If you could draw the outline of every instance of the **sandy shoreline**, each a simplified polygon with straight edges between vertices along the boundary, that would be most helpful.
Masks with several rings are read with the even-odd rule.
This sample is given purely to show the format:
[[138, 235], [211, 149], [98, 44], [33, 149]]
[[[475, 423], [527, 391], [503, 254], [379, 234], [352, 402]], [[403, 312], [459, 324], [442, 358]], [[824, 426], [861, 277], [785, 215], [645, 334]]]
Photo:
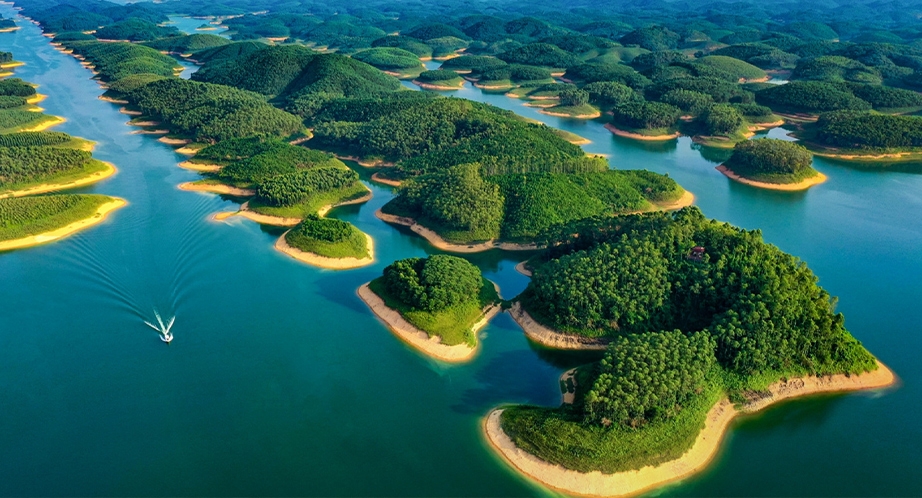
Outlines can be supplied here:
[[523, 330], [526, 336], [533, 341], [549, 348], [567, 350], [591, 350], [598, 351], [605, 350], [607, 346], [607, 341], [558, 332], [539, 323], [525, 311], [520, 302], [515, 302], [509, 310], [509, 314]]
[[722, 174], [735, 181], [755, 187], [774, 190], [787, 191], [796, 191], [805, 190], [815, 185], [821, 184], [828, 179], [824, 174], [817, 172], [816, 175], [796, 183], [786, 184], [781, 184], [761, 182], [741, 177], [722, 164], [716, 167]]
[[551, 116], [575, 119], [593, 119], [597, 118], [601, 116], [601, 112], [598, 112], [590, 114], [584, 114], [574, 115], [562, 113], [557, 113], [547, 109], [539, 109], [539, 113]]
[[403, 183], [400, 181], [387, 179], [380, 176], [380, 173], [375, 173], [371, 176], [371, 180], [379, 183], [395, 187], [399, 187]]
[[500, 423], [501, 408], [491, 411], [484, 420], [482, 428], [488, 443], [513, 467], [546, 486], [572, 494], [587, 496], [626, 496], [638, 494], [690, 476], [706, 468], [719, 450], [721, 442], [732, 421], [739, 415], [754, 413], [782, 400], [815, 394], [884, 388], [896, 383], [896, 376], [882, 363], [878, 362], [878, 370], [851, 377], [843, 375], [798, 378], [772, 384], [769, 388], [770, 395], [737, 409], [726, 399], [721, 400], [708, 412], [704, 428], [698, 435], [693, 446], [680, 458], [654, 467], [650, 466], [635, 470], [609, 474], [598, 472], [583, 473], [546, 462], [518, 448], [502, 429]]
[[176, 165], [184, 169], [199, 172], [216, 172], [221, 170], [223, 166], [215, 164], [211, 164], [197, 163], [189, 161], [182, 161]]
[[445, 85], [440, 85], [429, 83], [419, 81], [414, 79], [412, 83], [424, 89], [440, 91], [447, 91], [460, 90], [463, 86], [463, 80], [460, 85], [451, 86]]
[[447, 242], [435, 232], [421, 225], [411, 218], [392, 215], [384, 213], [379, 209], [374, 215], [385, 222], [407, 226], [414, 232], [426, 239], [430, 244], [439, 249], [446, 251], [460, 253], [475, 253], [495, 249], [511, 251], [519, 251], [536, 250], [541, 249], [535, 244], [517, 244], [505, 242], [488, 241], [476, 244], [472, 244], [464, 245]]
[[[367, 283], [358, 288], [357, 294], [387, 326], [390, 330], [402, 340], [416, 349], [430, 356], [443, 361], [455, 363], [468, 361], [474, 357], [479, 346], [472, 348], [466, 344], [462, 344], [450, 346], [441, 344], [438, 337], [430, 338], [428, 334], [409, 323], [395, 310], [386, 306], [385, 302], [378, 295], [374, 293]], [[485, 326], [487, 322], [502, 309], [498, 306], [493, 306], [485, 311], [484, 316], [471, 328], [475, 335], [478, 329]]]
[[99, 161], [105, 165], [106, 169], [96, 172], [74, 181], [58, 184], [43, 184], [25, 189], [8, 192], [0, 192], [0, 199], [10, 197], [18, 197], [70, 189], [84, 186], [92, 184], [114, 175], [118, 171], [113, 164], [107, 162]]
[[[291, 227], [300, 223], [303, 218], [283, 217], [263, 214], [249, 210], [247, 202], [242, 205], [238, 211], [220, 212], [213, 215], [211, 218], [217, 221], [222, 221], [234, 216], [239, 216], [261, 224], [274, 226]], [[334, 204], [330, 204], [323, 206], [318, 210], [317, 215], [321, 217], [325, 216], [329, 211], [337, 207], [348, 205], [364, 203], [372, 198], [372, 193], [369, 189], [366, 194], [361, 197]]]
[[621, 137], [644, 141], [663, 141], [672, 140], [678, 138], [681, 134], [677, 132], [667, 135], [644, 135], [623, 130], [620, 129], [611, 124], [607, 124], [603, 126], [616, 135]]
[[680, 198], [672, 202], [666, 204], [662, 204], [652, 203], [656, 206], [661, 210], [671, 211], [680, 209], [686, 207], [691, 206], [695, 200], [695, 196], [689, 191], [685, 190]]
[[514, 268], [517, 272], [525, 276], [530, 277], [534, 274], [532, 271], [526, 267], [527, 260], [518, 263]]
[[374, 263], [374, 242], [371, 236], [363, 233], [366, 239], [366, 245], [368, 250], [369, 256], [362, 258], [332, 258], [319, 255], [314, 253], [303, 251], [288, 245], [285, 238], [289, 231], [286, 231], [277, 241], [274, 245], [275, 249], [293, 258], [313, 266], [328, 269], [337, 269], [339, 270], [357, 268], [369, 265]]
[[99, 206], [94, 214], [90, 217], [51, 231], [23, 238], [4, 241], [0, 241], [0, 251], [19, 249], [42, 244], [66, 237], [81, 230], [102, 222], [107, 218], [108, 214], [126, 205], [126, 201], [119, 198], [112, 198], [112, 200]]
[[44, 131], [48, 129], [56, 126], [66, 122], [65, 118], [57, 116], [52, 116], [54, 119], [29, 127], [22, 128], [19, 132], [33, 132]]
[[196, 191], [245, 197], [255, 195], [255, 190], [251, 189], [244, 189], [221, 184], [201, 184], [193, 182], [186, 182], [179, 185], [178, 188], [185, 191]]

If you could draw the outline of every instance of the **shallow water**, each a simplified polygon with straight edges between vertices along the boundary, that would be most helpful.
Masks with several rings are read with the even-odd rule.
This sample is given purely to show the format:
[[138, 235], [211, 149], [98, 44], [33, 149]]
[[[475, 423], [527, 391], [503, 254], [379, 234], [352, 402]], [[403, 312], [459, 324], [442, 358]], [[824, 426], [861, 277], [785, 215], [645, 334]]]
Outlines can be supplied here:
[[[189, 34], [213, 34], [228, 38], [230, 37], [225, 33], [228, 31], [227, 27], [219, 25], [214, 25], [210, 24], [210, 20], [204, 19], [197, 19], [186, 16], [168, 16], [169, 21], [169, 25], [174, 26], [179, 29], [182, 33]], [[214, 30], [198, 30], [198, 28], [207, 24], [215, 28]]]
[[[97, 141], [96, 157], [118, 165], [119, 175], [82, 191], [120, 196], [131, 202], [103, 224], [51, 245], [0, 254], [0, 450], [0, 495], [327, 495], [482, 496], [547, 494], [505, 467], [486, 447], [479, 433], [480, 418], [492, 407], [503, 402], [553, 404], [559, 400], [556, 377], [582, 358], [535, 350], [510, 318], [502, 314], [484, 329], [481, 354], [470, 364], [450, 367], [421, 357], [390, 334], [355, 295], [355, 289], [395, 259], [438, 252], [412, 233], [380, 222], [372, 214], [392, 196], [391, 190], [369, 183], [375, 198], [365, 205], [335, 209], [331, 215], [351, 222], [375, 238], [379, 262], [361, 270], [335, 272], [307, 267], [271, 249], [276, 236], [245, 220], [211, 222], [208, 215], [237, 205], [214, 195], [178, 191], [175, 185], [198, 177], [175, 166], [183, 158], [151, 136], [133, 135], [117, 106], [97, 100], [100, 88], [74, 59], [54, 50], [34, 25], [23, 22], [21, 31], [0, 35], [0, 47], [26, 63], [16, 75], [39, 84], [47, 112], [69, 119], [56, 129]], [[911, 171], [875, 171], [816, 161], [830, 181], [805, 193], [768, 192], [733, 183], [714, 169], [722, 154], [698, 151], [686, 137], [666, 144], [642, 144], [612, 136], [600, 124], [545, 116], [515, 100], [466, 87], [456, 95], [492, 103], [591, 139], [585, 150], [610, 155], [613, 166], [666, 172], [694, 194], [707, 216], [763, 231], [767, 240], [806, 260], [830, 292], [838, 296], [850, 330], [904, 380], [894, 392], [813, 398], [788, 403], [737, 424], [715, 465], [700, 476], [659, 493], [669, 495], [919, 495], [922, 437], [917, 408], [922, 401], [918, 360], [922, 261], [922, 176]], [[512, 268], [524, 255], [494, 252], [469, 256], [511, 298], [528, 282]], [[174, 343], [166, 345], [141, 320], [152, 320], [154, 310], [176, 318]], [[9, 6], [0, 5], [0, 15], [12, 15]]]

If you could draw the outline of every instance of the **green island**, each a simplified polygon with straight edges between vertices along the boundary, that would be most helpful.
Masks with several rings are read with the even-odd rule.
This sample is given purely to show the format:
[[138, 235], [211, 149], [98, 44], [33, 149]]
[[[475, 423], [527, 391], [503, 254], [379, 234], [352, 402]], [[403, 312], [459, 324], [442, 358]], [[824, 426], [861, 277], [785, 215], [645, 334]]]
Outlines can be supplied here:
[[576, 369], [563, 380], [570, 401], [557, 408], [509, 405], [491, 413], [484, 424], [490, 441], [511, 464], [550, 486], [579, 494], [622, 495], [639, 492], [694, 473], [704, 467], [718, 448], [721, 436], [737, 413], [756, 410], [781, 399], [818, 392], [874, 388], [892, 384], [895, 376], [846, 331], [843, 316], [834, 312], [834, 300], [817, 285], [817, 279], [801, 261], [762, 241], [761, 235], [707, 219], [694, 207], [671, 213], [650, 213], [575, 222], [544, 233], [549, 248], [543, 259], [534, 262], [533, 280], [518, 299], [512, 314], [532, 338], [551, 347], [560, 347], [554, 335], [587, 339], [582, 348], [605, 345], [603, 359]]
[[[546, 115], [599, 121], [620, 138], [667, 143], [629, 146], [667, 149], [687, 135], [712, 157], [730, 156], [719, 169], [734, 180], [783, 191], [810, 187], [826, 178], [811, 167], [811, 155], [874, 163], [917, 162], [922, 158], [922, 52], [917, 14], [902, 4], [753, 5], [742, 3], [578, 5], [426, 2], [364, 4], [205, 0], [73, 5], [52, 0], [18, 0], [59, 49], [83, 61], [141, 133], [157, 134], [190, 158], [180, 165], [204, 177], [179, 188], [221, 194], [242, 203], [238, 212], [216, 214], [218, 221], [237, 216], [288, 228], [274, 246], [291, 257], [325, 268], [352, 268], [375, 262], [373, 241], [351, 224], [324, 216], [330, 207], [369, 199], [359, 172], [398, 188], [395, 196], [376, 213], [383, 221], [408, 226], [439, 249], [462, 253], [496, 249], [541, 251], [528, 261], [534, 278], [509, 310], [530, 339], [552, 349], [596, 350], [602, 357], [563, 376], [564, 401], [560, 407], [508, 406], [489, 412], [483, 423], [489, 442], [513, 467], [552, 488], [580, 495], [633, 495], [690, 475], [708, 466], [733, 418], [792, 396], [888, 386], [895, 376], [848, 333], [832, 299], [804, 263], [762, 240], [761, 234], [704, 218], [687, 192], [667, 174], [619, 169], [578, 147], [581, 137], [526, 120], [494, 106], [405, 88], [398, 79], [412, 79], [423, 89], [458, 90], [467, 82], [517, 98]], [[500, 308], [497, 289], [466, 259], [441, 255], [396, 261], [357, 292], [399, 337], [430, 356], [446, 361], [468, 361], [478, 348], [476, 332]], [[40, 130], [58, 121], [26, 108], [40, 98], [32, 85], [12, 78], [0, 81], [0, 197], [51, 182], [75, 181], [101, 167], [78, 140]], [[0, 199], [0, 234], [37, 241], [49, 230], [62, 229], [121, 201], [97, 196], [48, 195]], [[221, 25], [231, 39], [205, 34], [184, 35], [165, 23], [175, 14], [213, 20], [197, 29]], [[783, 125], [792, 129], [800, 144], [771, 139], [750, 140], [756, 132]], [[180, 67], [170, 53], [200, 66], [188, 81], [179, 78]], [[11, 54], [1, 53], [0, 68], [14, 64]], [[432, 71], [421, 60], [445, 61]]]
[[825, 181], [827, 177], [812, 168], [812, 154], [803, 146], [793, 142], [777, 139], [764, 138], [737, 143], [730, 158], [717, 168], [724, 174], [734, 180], [757, 187], [779, 190], [803, 190]]
[[500, 310], [497, 291], [493, 283], [483, 278], [478, 268], [462, 258], [446, 255], [434, 255], [427, 258], [411, 258], [397, 261], [386, 267], [382, 276], [359, 288], [359, 296], [396, 335], [413, 347], [430, 356], [448, 362], [469, 361], [478, 349], [476, 331]]
[[108, 213], [125, 205], [125, 200], [101, 195], [85, 194], [66, 194], [64, 195], [44, 195], [8, 198], [0, 198], [0, 251], [25, 248], [53, 241], [105, 220]]

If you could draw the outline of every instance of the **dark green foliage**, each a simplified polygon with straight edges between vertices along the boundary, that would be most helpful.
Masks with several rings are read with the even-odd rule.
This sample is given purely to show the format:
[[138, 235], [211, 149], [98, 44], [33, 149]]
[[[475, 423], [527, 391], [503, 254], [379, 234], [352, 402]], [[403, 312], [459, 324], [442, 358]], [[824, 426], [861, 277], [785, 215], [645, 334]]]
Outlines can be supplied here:
[[768, 107], [751, 103], [745, 104], [732, 104], [745, 118], [761, 119], [770, 118], [773, 116], [772, 110]]
[[329, 218], [321, 218], [311, 214], [285, 235], [285, 240], [288, 245], [297, 249], [327, 257], [340, 258], [346, 257], [361, 258], [368, 256], [367, 242], [365, 235], [348, 222]]
[[589, 64], [582, 64], [569, 68], [564, 75], [566, 79], [583, 83], [590, 83], [603, 81], [618, 82], [635, 89], [640, 89], [651, 83], [648, 79], [630, 67], [621, 64], [611, 63], [600, 64], [594, 63]]
[[802, 40], [834, 40], [839, 38], [838, 34], [831, 28], [828, 25], [817, 22], [795, 22], [783, 26], [781, 30]]
[[712, 106], [714, 99], [709, 95], [704, 93], [682, 89], [675, 89], [667, 92], [660, 97], [660, 101], [677, 107], [686, 113], [693, 115], [697, 115]]
[[317, 53], [303, 46], [293, 45], [270, 46], [236, 59], [207, 64], [191, 76], [193, 80], [231, 86], [269, 96], [280, 95], [294, 79], [298, 77], [315, 57]]
[[106, 81], [120, 79], [133, 74], [147, 73], [165, 76], [173, 76], [178, 63], [172, 58], [154, 49], [140, 45], [122, 42], [114, 43], [91, 41], [66, 42], [65, 46], [72, 49], [74, 53], [83, 56], [95, 66], [95, 70]]
[[380, 96], [398, 91], [402, 88], [398, 80], [367, 64], [339, 54], [321, 54], [316, 56], [288, 86], [285, 91], [285, 108], [296, 114], [307, 115], [318, 108], [318, 102], [323, 102], [339, 97], [353, 97], [364, 98]]
[[465, 71], [482, 72], [499, 67], [505, 66], [508, 63], [495, 57], [467, 55], [450, 59], [444, 62], [441, 66], [442, 69], [450, 69], [456, 71]]
[[574, 88], [569, 88], [562, 91], [558, 94], [560, 106], [579, 106], [587, 104], [589, 101], [589, 94], [587, 91]]
[[824, 56], [816, 58], [802, 59], [792, 73], [792, 79], [838, 82], [844, 81], [875, 84], [879, 84], [883, 81], [879, 71], [854, 60], [839, 56]]
[[204, 64], [220, 61], [228, 61], [244, 57], [253, 53], [259, 51], [268, 46], [262, 42], [252, 41], [245, 41], [241, 42], [235, 42], [225, 45], [200, 51], [194, 55], [194, 59], [198, 62]]
[[221, 179], [232, 183], [259, 184], [277, 175], [294, 173], [299, 170], [323, 167], [342, 167], [342, 163], [326, 153], [302, 147], [294, 146], [275, 140], [259, 142], [252, 138], [232, 142], [232, 146], [221, 148], [221, 144], [217, 144], [215, 149], [205, 149], [195, 157], [204, 158], [215, 157], [224, 160], [242, 158], [220, 169], [216, 176]]
[[742, 60], [763, 69], [794, 68], [799, 58], [797, 55], [785, 52], [775, 47], [769, 45], [758, 43], [744, 43], [746, 44], [733, 45], [716, 50], [711, 54], [716, 55], [727, 56]]
[[270, 206], [291, 206], [303, 202], [314, 193], [336, 190], [353, 184], [358, 181], [358, 174], [352, 170], [332, 167], [315, 168], [277, 175], [264, 180], [259, 185], [257, 189], [257, 198], [260, 202]]
[[445, 57], [455, 55], [458, 51], [467, 47], [469, 42], [463, 39], [452, 36], [447, 36], [426, 40], [426, 44], [432, 48], [432, 57]]
[[552, 77], [549, 69], [523, 65], [510, 65], [510, 79], [517, 82], [539, 81], [548, 80]]
[[18, 78], [8, 78], [0, 80], [0, 96], [32, 97], [37, 93], [34, 86]]
[[564, 328], [579, 330], [584, 334], [602, 336], [614, 331], [625, 333], [632, 332], [646, 332], [643, 327], [651, 317], [651, 313], [664, 305], [670, 292], [670, 283], [667, 279], [668, 269], [667, 260], [652, 241], [639, 239], [631, 239], [615, 245], [602, 244], [584, 253], [577, 253], [550, 261], [536, 270], [530, 287], [531, 299], [540, 303], [543, 315], [553, 318], [553, 323]]
[[403, 35], [390, 35], [374, 40], [371, 44], [372, 47], [392, 47], [401, 49], [410, 52], [419, 58], [432, 56], [432, 48], [424, 43], [420, 40], [415, 38]]
[[420, 61], [417, 55], [404, 49], [392, 47], [381, 47], [369, 49], [353, 54], [353, 58], [371, 65], [380, 69], [390, 70], [415, 68], [421, 65]]
[[131, 92], [147, 84], [164, 79], [165, 76], [154, 74], [142, 73], [127, 76], [111, 82], [107, 85], [111, 91], [123, 94]]
[[[716, 356], [721, 367], [743, 376], [759, 373], [796, 374], [855, 373], [874, 369], [874, 359], [845, 331], [842, 314], [834, 314], [834, 301], [816, 284], [817, 279], [801, 261], [764, 242], [758, 232], [749, 232], [715, 221], [707, 221], [696, 208], [687, 208], [671, 214], [656, 213], [598, 220], [560, 228], [555, 254], [569, 254], [537, 268], [524, 302], [552, 325], [567, 326], [570, 332], [596, 336], [678, 329], [687, 332], [703, 330], [716, 342]], [[631, 258], [623, 258], [620, 272], [636, 272], [651, 280], [649, 293], [631, 286], [636, 295], [624, 292], [620, 286], [609, 287], [614, 296], [596, 295], [598, 288], [607, 288], [603, 277], [593, 287], [580, 284], [581, 279], [595, 279], [600, 265], [591, 262], [607, 260], [614, 250], [636, 252]], [[641, 310], [627, 319], [623, 313], [615, 324], [607, 320], [615, 315], [605, 307], [596, 308], [591, 304], [598, 300], [620, 303], [624, 298], [627, 302], [616, 309]], [[583, 290], [583, 299], [577, 290], [564, 302], [558, 294], [569, 292], [559, 284], [567, 281]], [[557, 290], [550, 293], [556, 300], [547, 302], [535, 289], [539, 286]], [[697, 258], [690, 257], [692, 247], [702, 247], [705, 251]], [[667, 271], [665, 277], [658, 276], [664, 264]], [[576, 303], [562, 308], [560, 302]], [[662, 298], [662, 306], [651, 305]]]
[[466, 241], [491, 240], [499, 237], [504, 207], [504, 200], [497, 186], [484, 181], [480, 174], [480, 164], [467, 164], [455, 166], [410, 180], [400, 193], [400, 204], [426, 225], [440, 228], [440, 233], [451, 232], [460, 232], [464, 234], [452, 238], [462, 237]]
[[776, 139], [765, 138], [740, 142], [734, 147], [733, 154], [725, 163], [727, 167], [740, 176], [757, 180], [783, 180], [787, 179], [789, 183], [795, 182], [816, 174], [812, 167], [812, 154], [804, 147], [793, 142]]
[[636, 93], [633, 89], [623, 84], [611, 81], [601, 81], [591, 83], [583, 87], [584, 91], [588, 92], [589, 96], [589, 102], [606, 109], [612, 107], [617, 106], [629, 101], [640, 100], [642, 97]]
[[557, 46], [563, 50], [578, 55], [585, 54], [589, 52], [616, 47], [619, 45], [608, 39], [596, 36], [591, 36], [567, 34], [549, 37], [541, 40], [544, 43], [549, 43]]
[[498, 55], [498, 58], [509, 63], [524, 64], [536, 66], [541, 66], [553, 68], [569, 68], [577, 65], [582, 62], [575, 56], [558, 48], [557, 46], [545, 43], [533, 43], [519, 47]]
[[302, 128], [301, 119], [270, 106], [260, 95], [225, 86], [177, 79], [165, 79], [150, 83], [128, 94], [126, 98], [147, 115], [161, 119], [176, 132], [203, 141], [218, 141], [261, 134], [290, 136]]
[[844, 111], [823, 114], [818, 121], [816, 139], [820, 143], [832, 146], [858, 149], [918, 147], [922, 146], [922, 117], [910, 116], [897, 116]]
[[765, 78], [767, 76], [765, 72], [759, 68], [753, 65], [733, 57], [717, 55], [712, 55], [696, 60], [695, 65], [700, 68], [709, 67], [713, 69], [730, 75], [733, 79], [742, 80], [753, 80]]
[[429, 311], [442, 311], [479, 297], [482, 281], [481, 273], [478, 268], [462, 258], [445, 255], [434, 255], [427, 258], [412, 258], [396, 261], [384, 269], [383, 277], [385, 288], [389, 296], [397, 299], [410, 308]]
[[709, 106], [701, 117], [701, 122], [707, 135], [721, 135], [725, 136], [730, 135], [737, 131], [743, 124], [743, 116], [733, 105], [727, 104], [717, 104]]
[[619, 41], [624, 45], [636, 45], [651, 51], [656, 51], [667, 50], [676, 48], [680, 38], [678, 34], [662, 26], [652, 26], [650, 27], [638, 29], [623, 36]]
[[455, 27], [439, 23], [431, 23], [418, 26], [402, 34], [421, 40], [425, 41], [437, 38], [448, 37], [453, 37], [461, 39], [470, 39], [467, 35]]
[[[59, 175], [80, 170], [91, 161], [91, 154], [85, 151], [65, 148], [39, 147], [30, 146], [22, 147], [0, 147], [0, 189], [31, 183], [40, 183], [44, 180]], [[8, 135], [0, 135], [1, 138]]]
[[818, 112], [838, 110], [866, 110], [872, 108], [869, 103], [857, 97], [847, 89], [833, 83], [797, 81], [763, 90], [758, 93], [756, 98], [759, 103], [773, 108], [788, 109], [810, 112]]
[[110, 198], [99, 195], [47, 195], [10, 198], [0, 199], [0, 241], [13, 240], [43, 233], [63, 227], [77, 221], [91, 217], [100, 205], [108, 202]]
[[163, 38], [145, 43], [146, 46], [162, 51], [186, 54], [224, 46], [233, 43], [225, 38], [217, 35], [209, 34], [192, 34]]
[[0, 130], [15, 131], [26, 125], [46, 120], [48, 116], [41, 113], [17, 109], [0, 109]]
[[14, 96], [0, 96], [0, 109], [10, 109], [24, 106], [28, 103], [26, 98], [22, 97]]
[[0, 63], [9, 63], [13, 61], [13, 53], [9, 52], [0, 51]]
[[908, 108], [922, 106], [922, 94], [908, 90], [876, 85], [854, 84], [849, 84], [848, 88], [855, 96], [869, 103], [876, 109], [891, 109]]
[[176, 36], [180, 33], [176, 27], [160, 27], [155, 23], [135, 18], [131, 18], [126, 20], [111, 24], [97, 30], [95, 34], [96, 38], [101, 39], [113, 40], [146, 41], [172, 36]]
[[613, 117], [615, 122], [632, 128], [644, 129], [665, 128], [673, 126], [681, 115], [681, 110], [674, 106], [661, 102], [629, 101], [612, 109]]
[[459, 78], [458, 74], [454, 71], [438, 69], [440, 70], [424, 71], [415, 79], [425, 82], [436, 82], [452, 80]]
[[65, 133], [48, 131], [40, 131], [38, 132], [25, 132], [6, 134], [0, 134], [0, 147], [6, 148], [11, 147], [46, 146], [62, 144], [71, 140], [71, 136]]
[[631, 60], [630, 65], [639, 71], [648, 71], [655, 68], [669, 66], [676, 63], [688, 63], [690, 60], [688, 56], [682, 52], [671, 50], [664, 50], [641, 54]]
[[720, 79], [707, 77], [687, 77], [658, 82], [646, 89], [647, 98], [657, 100], [667, 92], [677, 89], [684, 89], [707, 94], [711, 96], [716, 103], [747, 103], [753, 101], [753, 94], [743, 89], [736, 83]]
[[585, 396], [584, 409], [586, 422], [606, 426], [614, 424], [635, 428], [660, 419], [674, 418], [687, 402], [703, 389], [706, 377], [715, 364], [713, 339], [705, 332], [697, 332], [688, 336], [677, 330], [668, 332], [655, 332], [618, 338], [609, 348], [599, 365], [596, 379]]

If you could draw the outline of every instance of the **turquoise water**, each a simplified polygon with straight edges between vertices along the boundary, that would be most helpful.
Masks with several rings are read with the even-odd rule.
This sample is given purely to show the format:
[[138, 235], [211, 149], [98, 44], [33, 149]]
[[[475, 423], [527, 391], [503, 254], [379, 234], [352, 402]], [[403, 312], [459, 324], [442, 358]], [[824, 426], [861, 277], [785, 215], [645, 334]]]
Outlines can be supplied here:
[[[264, 495], [533, 496], [547, 493], [506, 468], [487, 448], [479, 433], [480, 418], [492, 407], [504, 402], [554, 404], [559, 400], [556, 377], [581, 358], [535, 350], [508, 316], [500, 315], [482, 332], [483, 350], [471, 364], [450, 367], [421, 357], [392, 336], [355, 296], [355, 289], [395, 259], [437, 252], [418, 237], [380, 222], [372, 214], [394, 194], [369, 182], [375, 198], [366, 205], [337, 208], [331, 215], [351, 222], [375, 238], [379, 261], [371, 267], [346, 272], [318, 271], [272, 250], [276, 236], [245, 220], [210, 222], [209, 214], [237, 206], [217, 196], [177, 191], [176, 185], [198, 177], [175, 166], [183, 158], [151, 136], [133, 135], [117, 106], [97, 100], [102, 90], [75, 60], [54, 50], [34, 25], [24, 22], [21, 31], [0, 35], [0, 47], [26, 63], [16, 74], [39, 85], [47, 112], [69, 119], [59, 130], [99, 142], [95, 155], [119, 166], [119, 175], [82, 191], [120, 196], [131, 202], [103, 224], [56, 243], [0, 255], [0, 495]], [[765, 232], [765, 238], [807, 261], [839, 302], [852, 332], [901, 376], [905, 384], [895, 391], [797, 400], [738, 423], [716, 463], [704, 474], [660, 493], [668, 495], [919, 495], [922, 436], [917, 409], [922, 401], [919, 333], [922, 262], [922, 177], [911, 171], [871, 171], [818, 161], [816, 166], [831, 180], [805, 193], [767, 192], [732, 183], [713, 169], [719, 158], [704, 156], [685, 139], [657, 146], [616, 139], [598, 124], [546, 117], [514, 100], [466, 88], [461, 95], [515, 110], [592, 139], [588, 151], [608, 154], [617, 168], [646, 168], [671, 175], [695, 195], [706, 215]], [[512, 268], [523, 255], [493, 252], [469, 257], [511, 298], [528, 282]], [[154, 309], [176, 318], [174, 343], [166, 346], [141, 320], [151, 320]], [[0, 5], [0, 15], [13, 15], [8, 6]]]
[[[186, 16], [168, 16], [170, 25], [174, 26], [179, 29], [182, 33], [189, 34], [213, 34], [228, 38], [226, 26], [210, 25], [211, 20], [205, 19], [198, 19]], [[206, 24], [215, 27], [215, 30], [198, 30], [198, 28]]]

